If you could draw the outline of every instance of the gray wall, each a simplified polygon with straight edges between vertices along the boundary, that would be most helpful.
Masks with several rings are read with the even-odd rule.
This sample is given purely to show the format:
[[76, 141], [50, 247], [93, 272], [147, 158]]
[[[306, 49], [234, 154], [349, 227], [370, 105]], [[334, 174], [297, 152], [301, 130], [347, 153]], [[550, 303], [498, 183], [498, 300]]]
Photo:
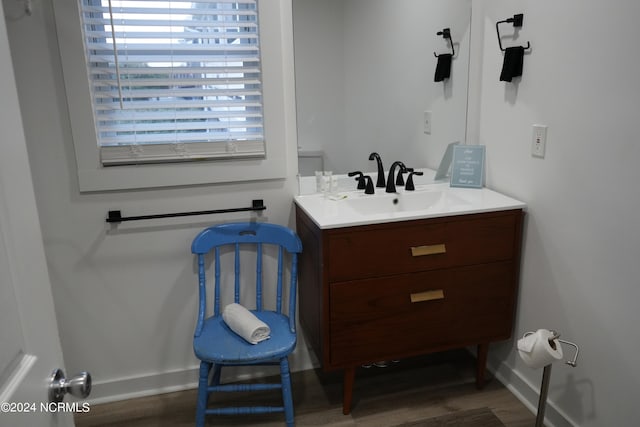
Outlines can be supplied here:
[[[597, 1], [522, 1], [488, 0], [473, 2], [477, 39], [482, 39], [482, 58], [471, 80], [479, 84], [474, 125], [479, 143], [487, 146], [487, 185], [528, 203], [516, 335], [539, 328], [557, 328], [567, 340], [580, 344], [581, 352], [577, 369], [559, 363], [553, 368], [547, 413], [560, 425], [568, 425], [560, 417], [561, 413], [575, 426], [636, 426], [640, 415], [636, 395], [640, 383], [638, 326], [640, 317], [637, 305], [640, 300], [640, 228], [637, 221], [640, 144], [638, 134], [640, 103], [640, 62], [638, 55], [640, 4], [633, 0]], [[516, 42], [504, 38], [504, 45], [532, 43], [532, 53], [525, 55], [523, 77], [518, 84], [499, 82], [502, 59], [495, 32], [495, 22], [517, 13], [524, 13], [524, 24]], [[514, 341], [493, 347], [492, 362], [505, 381], [536, 404], [537, 397], [530, 389], [539, 390], [542, 372], [528, 369], [513, 350]], [[530, 157], [533, 123], [548, 124], [546, 157], [541, 159]], [[504, 25], [504, 35], [512, 33], [512, 26]], [[564, 351], [573, 354], [569, 346]]]

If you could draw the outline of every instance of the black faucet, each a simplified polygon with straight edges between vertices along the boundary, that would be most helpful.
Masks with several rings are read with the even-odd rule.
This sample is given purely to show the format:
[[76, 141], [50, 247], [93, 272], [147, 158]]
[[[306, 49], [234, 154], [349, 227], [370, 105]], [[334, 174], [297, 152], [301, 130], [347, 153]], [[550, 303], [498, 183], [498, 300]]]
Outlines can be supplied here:
[[399, 161], [395, 161], [391, 166], [389, 170], [389, 174], [387, 179], [386, 192], [389, 193], [395, 193], [396, 191], [395, 183], [394, 178], [394, 173], [396, 166], [399, 166], [402, 172], [406, 172], [406, 167], [403, 162]]
[[405, 187], [405, 190], [410, 191], [411, 191], [415, 190], [415, 186], [413, 181], [413, 177], [414, 175], [418, 176], [422, 176], [424, 172], [416, 171], [411, 171], [409, 174]]
[[374, 194], [374, 188], [372, 179], [369, 175], [365, 175], [360, 171], [355, 171], [353, 172], [349, 172], [348, 175], [350, 177], [356, 176], [358, 183], [357, 189], [364, 189], [366, 194]]
[[357, 189], [365, 189], [366, 187], [366, 181], [363, 172], [359, 171], [355, 171], [353, 172], [349, 172], [348, 175], [350, 177], [356, 176], [356, 178], [355, 178], [358, 182]]
[[414, 168], [406, 168], [406, 170], [402, 170], [398, 172], [395, 184], [397, 185], [395, 186], [404, 186], [405, 184], [405, 182], [403, 178], [403, 173], [407, 173], [415, 171], [414, 170]]
[[374, 189], [373, 182], [372, 178], [368, 175], [365, 175], [364, 178], [366, 181], [365, 194], [374, 194]]
[[377, 175], [377, 180], [376, 187], [385, 187], [385, 183], [384, 170], [382, 162], [380, 155], [376, 152], [372, 152], [369, 157], [369, 160], [374, 160], [374, 158], [377, 162], [377, 166], [378, 170]]

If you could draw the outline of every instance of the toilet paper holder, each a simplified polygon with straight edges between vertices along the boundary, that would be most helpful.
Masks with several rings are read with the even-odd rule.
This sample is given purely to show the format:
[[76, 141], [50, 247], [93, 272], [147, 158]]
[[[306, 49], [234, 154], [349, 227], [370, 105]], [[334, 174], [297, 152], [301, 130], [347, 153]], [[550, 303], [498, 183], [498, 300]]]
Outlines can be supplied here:
[[[572, 342], [560, 339], [560, 333], [554, 330], [549, 330], [552, 334], [552, 336], [548, 338], [549, 343], [552, 347], [556, 345], [553, 341], [557, 340], [561, 343], [569, 345], [575, 348], [575, 354], [571, 360], [566, 360], [565, 363], [573, 367], [577, 367], [577, 360], [579, 352], [579, 348], [578, 345]], [[527, 332], [522, 336], [525, 337], [533, 334], [536, 332]]]
[[[535, 427], [544, 427], [544, 416], [548, 391], [550, 379], [552, 364], [550, 363], [544, 367], [537, 412]], [[557, 340], [561, 343], [567, 344], [575, 348], [575, 354], [571, 360], [566, 360], [565, 363], [570, 366], [575, 367], [577, 366], [577, 360], [579, 352], [579, 347], [574, 343], [564, 340], [559, 339], [560, 333], [554, 330], [549, 330], [553, 334], [548, 339], [551, 346], [555, 346], [554, 340]], [[534, 332], [525, 332], [524, 337], [536, 333]]]

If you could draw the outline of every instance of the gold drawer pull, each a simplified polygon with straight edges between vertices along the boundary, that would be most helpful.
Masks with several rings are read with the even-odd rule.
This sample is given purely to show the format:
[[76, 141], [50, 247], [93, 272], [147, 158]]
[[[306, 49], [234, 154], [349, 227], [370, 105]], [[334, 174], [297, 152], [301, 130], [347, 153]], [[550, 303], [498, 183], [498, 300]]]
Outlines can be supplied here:
[[411, 253], [413, 257], [446, 253], [446, 249], [445, 244], [437, 244], [435, 245], [429, 245], [423, 246], [411, 247]]
[[437, 290], [433, 290], [415, 293], [410, 293], [410, 299], [412, 303], [427, 301], [434, 300], [444, 299], [444, 293], [442, 289]]

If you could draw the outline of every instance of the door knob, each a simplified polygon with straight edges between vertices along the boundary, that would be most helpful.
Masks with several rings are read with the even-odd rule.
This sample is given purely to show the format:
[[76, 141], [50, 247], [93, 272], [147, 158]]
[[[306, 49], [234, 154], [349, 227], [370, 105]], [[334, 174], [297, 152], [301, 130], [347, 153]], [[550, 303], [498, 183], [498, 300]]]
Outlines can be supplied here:
[[49, 402], [53, 403], [57, 403], [62, 401], [66, 392], [78, 398], [84, 398], [88, 397], [91, 391], [91, 376], [88, 372], [84, 371], [77, 374], [69, 380], [66, 379], [64, 373], [61, 369], [57, 369], [52, 372], [49, 383]]

